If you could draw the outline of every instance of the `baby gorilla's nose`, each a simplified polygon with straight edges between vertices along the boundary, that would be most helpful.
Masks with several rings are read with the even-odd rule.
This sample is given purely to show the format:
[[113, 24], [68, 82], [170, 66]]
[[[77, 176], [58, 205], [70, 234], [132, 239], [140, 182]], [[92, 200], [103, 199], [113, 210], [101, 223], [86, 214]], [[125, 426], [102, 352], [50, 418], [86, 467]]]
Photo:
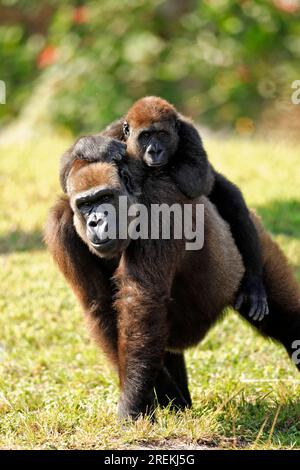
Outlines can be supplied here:
[[145, 162], [150, 166], [161, 166], [165, 164], [166, 163], [165, 158], [165, 154], [164, 150], [161, 145], [157, 144], [151, 144], [147, 147], [145, 157]]
[[147, 150], [148, 152], [151, 156], [160, 155], [163, 151], [163, 150], [159, 145], [155, 144], [151, 144], [151, 146], [150, 144]]

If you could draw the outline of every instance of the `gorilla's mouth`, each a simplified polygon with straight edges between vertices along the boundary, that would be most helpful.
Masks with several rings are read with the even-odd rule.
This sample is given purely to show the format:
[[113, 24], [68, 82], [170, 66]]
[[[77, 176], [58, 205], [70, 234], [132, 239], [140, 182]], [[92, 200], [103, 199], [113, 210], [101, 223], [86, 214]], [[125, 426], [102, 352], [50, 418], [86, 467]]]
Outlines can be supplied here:
[[149, 166], [152, 167], [156, 167], [158, 168], [163, 166], [167, 163], [163, 162], [162, 163], [160, 162], [156, 162], [158, 163], [154, 162], [149, 163]]
[[[91, 230], [87, 229], [86, 232], [86, 234], [90, 244], [95, 248], [100, 248], [110, 242], [115, 242], [115, 240], [106, 236], [105, 235], [106, 234], [101, 233], [100, 237], [95, 230]], [[101, 236], [102, 235], [104, 235], [105, 236]]]
[[150, 167], [152, 168], [156, 167], [157, 168], [165, 166], [168, 162], [168, 158], [164, 151], [164, 153], [162, 155], [156, 156], [150, 155], [152, 156], [146, 155], [144, 158], [145, 163]]
[[110, 242], [114, 242], [117, 240], [108, 239], [110, 238], [106, 238], [102, 240], [100, 240], [100, 239], [96, 241], [90, 241], [91, 245], [96, 248], [105, 245]]
[[112, 239], [106, 238], [106, 239], [94, 241], [90, 241], [90, 243], [97, 251], [106, 252], [110, 250], [116, 245], [117, 241], [118, 240]]

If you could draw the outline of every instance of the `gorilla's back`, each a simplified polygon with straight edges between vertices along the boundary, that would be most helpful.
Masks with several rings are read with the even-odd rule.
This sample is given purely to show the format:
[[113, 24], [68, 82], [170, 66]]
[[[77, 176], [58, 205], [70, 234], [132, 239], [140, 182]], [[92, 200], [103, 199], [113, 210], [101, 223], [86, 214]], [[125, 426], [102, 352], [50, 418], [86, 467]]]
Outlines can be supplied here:
[[228, 224], [221, 218], [214, 205], [205, 197], [201, 197], [197, 202], [205, 205], [204, 228], [204, 245], [202, 249], [197, 251], [186, 251], [183, 261], [173, 283], [169, 313], [171, 326], [171, 333], [168, 347], [173, 350], [180, 350], [198, 343], [221, 314], [225, 308], [233, 304], [238, 288], [244, 273], [244, 268], [241, 256], [235, 244]]

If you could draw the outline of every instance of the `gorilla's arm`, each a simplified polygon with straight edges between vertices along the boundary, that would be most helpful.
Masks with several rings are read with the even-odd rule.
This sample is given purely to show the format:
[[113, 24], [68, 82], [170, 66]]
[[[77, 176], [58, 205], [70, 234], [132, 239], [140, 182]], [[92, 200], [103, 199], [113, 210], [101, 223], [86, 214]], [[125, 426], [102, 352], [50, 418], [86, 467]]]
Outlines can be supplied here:
[[171, 177], [182, 193], [189, 198], [193, 199], [202, 195], [208, 195], [210, 192], [214, 183], [214, 172], [207, 158], [207, 155], [204, 149], [200, 135], [194, 125], [190, 122], [182, 118], [178, 122], [179, 143], [175, 154], [171, 159], [169, 172]]
[[117, 345], [117, 334], [116, 313], [112, 305], [112, 286], [110, 280], [115, 267], [113, 261], [104, 261], [92, 254], [84, 243], [77, 234], [73, 222], [73, 212], [71, 208], [67, 197], [61, 197], [50, 212], [45, 230], [45, 241], [55, 261], [74, 291], [80, 302], [88, 318], [91, 328], [93, 334], [113, 364], [118, 368]]
[[155, 269], [161, 246], [148, 240], [144, 243], [137, 242], [139, 246], [130, 247], [123, 255], [116, 276], [116, 280], [118, 287], [118, 294], [115, 305], [118, 312], [119, 324], [119, 335], [118, 348], [120, 363], [120, 372], [121, 394], [119, 405], [119, 416], [125, 418], [129, 417], [136, 419], [139, 415], [150, 411], [153, 400], [153, 387], [160, 383], [163, 388], [163, 395], [161, 389], [157, 389], [157, 396], [159, 400], [165, 400], [167, 394], [171, 398], [176, 397], [176, 405], [183, 407], [189, 404], [180, 391], [175, 394], [170, 388], [176, 379], [168, 372], [162, 377], [164, 356], [168, 338], [169, 328], [167, 314], [175, 262], [169, 258], [170, 253], [163, 250], [165, 258], [164, 266], [160, 265], [160, 270]]
[[255, 320], [262, 320], [264, 316], [268, 314], [268, 304], [263, 279], [263, 265], [261, 252], [261, 248], [257, 232], [241, 192], [235, 185], [225, 178], [222, 174], [215, 172], [215, 181], [212, 192], [210, 193], [209, 198], [216, 206], [220, 214], [230, 225], [231, 231], [237, 246], [242, 256], [245, 268], [245, 274], [236, 304], [238, 310], [244, 302], [250, 310], [249, 316]]

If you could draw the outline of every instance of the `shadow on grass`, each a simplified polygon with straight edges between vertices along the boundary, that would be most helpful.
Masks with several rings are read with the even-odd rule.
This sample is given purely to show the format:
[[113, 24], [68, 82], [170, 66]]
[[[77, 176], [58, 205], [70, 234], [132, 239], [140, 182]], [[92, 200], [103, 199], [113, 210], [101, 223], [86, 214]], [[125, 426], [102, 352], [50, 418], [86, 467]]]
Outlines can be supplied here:
[[0, 236], [0, 254], [7, 254], [15, 252], [20, 252], [27, 251], [44, 249], [43, 236], [41, 231], [35, 230], [30, 232], [26, 232], [21, 230], [17, 230], [9, 233], [3, 236]]
[[262, 218], [264, 226], [275, 235], [284, 235], [300, 239], [300, 197], [299, 200], [294, 199], [289, 201], [275, 200], [264, 206], [257, 206], [257, 212]]

